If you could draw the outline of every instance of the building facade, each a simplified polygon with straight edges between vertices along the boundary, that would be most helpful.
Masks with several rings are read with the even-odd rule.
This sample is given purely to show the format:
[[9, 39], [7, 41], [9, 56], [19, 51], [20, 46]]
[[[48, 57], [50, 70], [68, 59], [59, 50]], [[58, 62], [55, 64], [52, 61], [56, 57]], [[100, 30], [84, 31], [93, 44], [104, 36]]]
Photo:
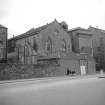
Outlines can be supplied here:
[[8, 40], [8, 57], [14, 56], [20, 63], [29, 64], [34, 64], [38, 62], [36, 61], [38, 58], [39, 57], [44, 56], [48, 57], [49, 56], [53, 57], [58, 58], [61, 56], [65, 56], [65, 54], [72, 51], [71, 46], [71, 40], [68, 35], [68, 34], [64, 28], [63, 29], [64, 23], [63, 25], [59, 23], [55, 20], [55, 21], [51, 23], [35, 29], [32, 29], [25, 33], [16, 37], [12, 38]]
[[[33, 28], [25, 33], [18, 36], [12, 38], [8, 40], [8, 58], [9, 62], [15, 63], [14, 62], [22, 64], [36, 64], [42, 66], [43, 70], [45, 70], [46, 74], [51, 75], [55, 75], [82, 74], [82, 73], [86, 74], [93, 73], [95, 73], [95, 64], [94, 60], [92, 56], [92, 39], [91, 41], [92, 34], [89, 32], [83, 29], [79, 29], [73, 30], [68, 31], [68, 25], [64, 22], [59, 23], [57, 20], [52, 21], [54, 22], [45, 25], [41, 27], [35, 29]], [[81, 68], [85, 68], [85, 72], [85, 73], [83, 71]]]
[[90, 55], [94, 54], [93, 53], [93, 48], [92, 44], [93, 42], [92, 41], [93, 33], [90, 31], [89, 30], [78, 27], [77, 28], [69, 30], [69, 34], [72, 39], [71, 38], [72, 42], [72, 48], [73, 52], [78, 53], [82, 53]]
[[0, 63], [5, 63], [7, 58], [7, 50], [6, 52], [7, 48], [7, 28], [1, 25], [0, 26]]
[[90, 26], [88, 29], [89, 30], [94, 34], [92, 40], [93, 38], [93, 55], [95, 59], [96, 63], [96, 70], [99, 71], [101, 69], [105, 70], [105, 65], [104, 67], [105, 63], [105, 30], [99, 29], [100, 28]]
[[93, 73], [91, 72], [95, 73], [95, 68], [96, 70], [95, 65], [96, 65], [95, 62], [93, 55], [93, 32], [89, 31], [91, 30], [81, 28], [79, 27], [72, 29], [68, 31], [70, 38], [71, 36], [72, 47], [72, 51], [77, 54], [79, 55], [77, 56], [79, 64], [80, 72], [82, 72], [83, 67], [84, 69], [86, 74], [87, 73]]

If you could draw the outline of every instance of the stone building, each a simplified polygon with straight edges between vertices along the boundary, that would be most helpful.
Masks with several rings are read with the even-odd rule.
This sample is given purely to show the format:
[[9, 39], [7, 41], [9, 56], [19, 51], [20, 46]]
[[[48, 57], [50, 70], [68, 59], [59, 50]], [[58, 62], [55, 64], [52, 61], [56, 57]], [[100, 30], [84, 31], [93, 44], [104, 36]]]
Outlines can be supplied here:
[[80, 71], [81, 71], [81, 67], [84, 66], [86, 71], [86, 73], [93, 73], [91, 72], [95, 73], [95, 63], [93, 55], [93, 34], [94, 36], [93, 32], [89, 31], [91, 30], [81, 28], [79, 27], [72, 29], [68, 31], [70, 38], [71, 36], [72, 47], [72, 51], [77, 54], [78, 54], [78, 58], [77, 56], [78, 59]]
[[[68, 33], [68, 25], [64, 22], [59, 23], [57, 20], [55, 20], [51, 23], [50, 23], [38, 28], [33, 28], [27, 32], [18, 36], [12, 38], [8, 40], [8, 58], [10, 62], [16, 62], [22, 64], [34, 64], [43, 65], [43, 71], [45, 68], [45, 71], [50, 75], [66, 75], [69, 69], [69, 74], [72, 73], [77, 74], [81, 74], [81, 70], [80, 67], [84, 64], [85, 66], [86, 64], [86, 74], [89, 73], [94, 73], [95, 71], [95, 64], [93, 58], [91, 57], [92, 53], [92, 47], [91, 38], [92, 34], [87, 31], [87, 33], [84, 31], [86, 30], [76, 30], [77, 35], [73, 34], [74, 35], [70, 35], [76, 31], [73, 31], [70, 30]], [[84, 44], [84, 40], [86, 40], [86, 38], [89, 39], [89, 44], [87, 40], [87, 46], [83, 46]], [[87, 36], [83, 36], [86, 34]], [[77, 46], [80, 45], [79, 47]], [[83, 54], [86, 53], [85, 55]], [[73, 52], [72, 50], [73, 48]]]
[[65, 56], [65, 54], [71, 51], [71, 41], [67, 33], [63, 27], [62, 24], [58, 23], [56, 20], [51, 23], [45, 25], [41, 27], [35, 29], [33, 28], [27, 32], [25, 33], [15, 37], [8, 40], [8, 57], [14, 56], [19, 62], [27, 64], [33, 64], [31, 63], [35, 64], [38, 57], [49, 56], [56, 57]]
[[71, 40], [67, 32], [68, 28], [67, 24], [64, 22], [60, 23], [56, 21], [58, 20], [54, 20], [53, 22], [45, 25], [41, 27], [34, 29], [36, 28], [33, 28], [27, 32], [18, 36], [15, 37], [8, 40], [8, 59], [10, 63], [12, 60], [12, 63], [15, 62], [23, 64], [33, 64], [44, 65], [43, 69], [46, 69], [48, 73], [49, 72], [51, 73], [48, 75], [62, 75], [66, 74], [66, 68], [64, 69], [63, 70], [60, 63], [60, 59], [65, 56], [66, 56], [67, 53], [71, 53], [72, 51], [71, 44]]
[[7, 50], [6, 52], [7, 48], [7, 28], [2, 25], [0, 25], [0, 63], [2, 63], [6, 62], [7, 56]]
[[96, 61], [96, 68], [98, 72], [100, 69], [104, 69], [105, 71], [105, 65], [104, 67], [105, 63], [105, 30], [100, 29], [97, 27], [93, 27], [91, 26], [87, 29], [93, 33], [93, 39], [92, 37], [93, 41], [93, 55]]

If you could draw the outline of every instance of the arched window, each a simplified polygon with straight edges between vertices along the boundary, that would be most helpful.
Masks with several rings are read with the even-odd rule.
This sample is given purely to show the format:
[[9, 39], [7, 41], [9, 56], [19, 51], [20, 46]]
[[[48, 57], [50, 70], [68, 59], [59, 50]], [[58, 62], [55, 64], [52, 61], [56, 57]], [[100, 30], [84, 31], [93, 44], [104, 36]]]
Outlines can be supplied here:
[[27, 64], [29, 59], [28, 60], [29, 56], [29, 49], [27, 45], [24, 45], [24, 63]]
[[50, 37], [49, 36], [46, 42], [46, 46], [45, 44], [46, 47], [47, 52], [48, 51], [52, 51], [52, 41]]
[[28, 57], [29, 55], [29, 49], [27, 45], [23, 46], [25, 47], [25, 56]]
[[63, 38], [62, 43], [62, 51], [65, 52], [66, 50], [66, 42]]
[[38, 49], [38, 45], [36, 41], [36, 37], [34, 37], [33, 40], [33, 48], [37, 53]]

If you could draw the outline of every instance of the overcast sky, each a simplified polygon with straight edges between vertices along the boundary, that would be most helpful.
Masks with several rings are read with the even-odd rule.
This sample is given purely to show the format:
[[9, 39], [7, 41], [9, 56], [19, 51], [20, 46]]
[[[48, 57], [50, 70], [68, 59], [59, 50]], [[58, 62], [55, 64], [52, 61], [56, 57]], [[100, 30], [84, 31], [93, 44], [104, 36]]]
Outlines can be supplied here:
[[91, 25], [95, 27], [97, 26], [100, 28], [105, 29], [105, 0], [0, 0], [0, 23], [8, 28], [8, 35], [10, 38], [14, 34], [15, 36], [25, 32], [34, 27], [35, 28], [51, 22], [56, 18], [59, 22], [64, 21], [69, 25], [69, 28], [73, 28], [78, 27], [88, 28], [89, 25]]

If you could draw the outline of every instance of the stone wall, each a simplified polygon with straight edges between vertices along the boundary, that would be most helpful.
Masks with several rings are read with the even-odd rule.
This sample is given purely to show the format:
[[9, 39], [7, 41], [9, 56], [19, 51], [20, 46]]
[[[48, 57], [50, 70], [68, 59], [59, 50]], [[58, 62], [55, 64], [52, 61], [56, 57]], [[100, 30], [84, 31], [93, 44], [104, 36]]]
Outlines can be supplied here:
[[34, 65], [30, 64], [32, 65], [18, 64], [0, 64], [0, 80], [8, 80], [23, 79], [36, 78], [41, 77], [45, 77], [58, 76], [56, 75], [57, 73], [55, 72], [60, 72], [59, 66], [55, 65], [56, 66], [49, 64], [51, 65], [36, 64], [38, 65], [32, 64]]

